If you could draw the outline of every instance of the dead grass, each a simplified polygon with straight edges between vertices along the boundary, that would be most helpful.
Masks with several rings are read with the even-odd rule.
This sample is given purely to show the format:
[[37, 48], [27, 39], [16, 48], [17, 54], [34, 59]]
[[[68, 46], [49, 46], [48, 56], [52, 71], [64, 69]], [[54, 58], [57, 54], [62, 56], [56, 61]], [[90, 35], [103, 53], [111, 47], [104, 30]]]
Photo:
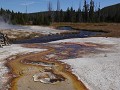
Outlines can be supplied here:
[[54, 23], [52, 24], [51, 25], [51, 26], [57, 28], [55, 27], [64, 26], [71, 26], [73, 28], [78, 30], [83, 29], [88, 30], [101, 31], [110, 32], [100, 36], [109, 37], [120, 37], [120, 23]]

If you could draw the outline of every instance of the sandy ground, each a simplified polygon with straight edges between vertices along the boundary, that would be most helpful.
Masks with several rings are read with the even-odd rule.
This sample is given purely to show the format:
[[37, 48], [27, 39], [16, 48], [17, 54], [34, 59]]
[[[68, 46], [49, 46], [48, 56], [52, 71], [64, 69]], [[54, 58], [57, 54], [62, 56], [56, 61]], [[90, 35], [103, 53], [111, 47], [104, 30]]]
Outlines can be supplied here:
[[[120, 54], [120, 39], [118, 38], [107, 38], [99, 37], [97, 38], [93, 37], [94, 38], [75, 39], [70, 39], [64, 40], [53, 42], [52, 43], [70, 42], [82, 43], [85, 42], [90, 42], [99, 44], [112, 45], [112, 47], [110, 48], [103, 48], [101, 49], [107, 51], [108, 52], [103, 52], [98, 54], [96, 53], [88, 55], [85, 55], [85, 56], [81, 58], [69, 59], [61, 60], [64, 62], [70, 65], [71, 65], [72, 70], [75, 75], [78, 76], [79, 79], [91, 90], [119, 90], [120, 86]], [[100, 51], [100, 48], [98, 48], [99, 49]]]

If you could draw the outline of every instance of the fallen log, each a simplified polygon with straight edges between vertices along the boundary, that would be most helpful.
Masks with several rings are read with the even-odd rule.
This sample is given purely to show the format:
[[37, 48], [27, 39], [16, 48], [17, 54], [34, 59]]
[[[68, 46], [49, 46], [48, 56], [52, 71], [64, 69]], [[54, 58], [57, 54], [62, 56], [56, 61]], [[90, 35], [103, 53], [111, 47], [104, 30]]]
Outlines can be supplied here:
[[9, 45], [9, 37], [8, 39], [7, 34], [4, 34], [0, 32], [0, 47], [4, 46]]

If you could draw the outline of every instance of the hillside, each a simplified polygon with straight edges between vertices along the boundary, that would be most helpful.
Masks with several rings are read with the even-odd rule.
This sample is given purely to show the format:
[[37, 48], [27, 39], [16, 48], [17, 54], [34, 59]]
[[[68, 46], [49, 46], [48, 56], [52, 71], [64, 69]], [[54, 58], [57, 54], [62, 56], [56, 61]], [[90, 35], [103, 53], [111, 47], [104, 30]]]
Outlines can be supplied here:
[[106, 7], [102, 9], [101, 9], [100, 13], [101, 11], [101, 17], [104, 21], [111, 22], [120, 22], [120, 3], [118, 4], [117, 4], [110, 6]]

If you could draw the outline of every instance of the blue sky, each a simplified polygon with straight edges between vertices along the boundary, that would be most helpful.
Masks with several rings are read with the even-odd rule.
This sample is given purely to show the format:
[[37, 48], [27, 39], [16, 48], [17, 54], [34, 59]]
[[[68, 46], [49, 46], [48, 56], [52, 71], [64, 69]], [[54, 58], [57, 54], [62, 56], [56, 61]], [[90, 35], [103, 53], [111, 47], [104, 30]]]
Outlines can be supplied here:
[[[26, 3], [28, 7], [28, 11], [29, 13], [33, 12], [46, 11], [47, 9], [47, 7], [49, 0], [4, 0], [0, 0], [0, 7], [5, 8], [3, 9], [8, 9], [13, 10], [17, 12], [19, 11], [24, 13], [26, 11], [25, 7], [26, 9]], [[81, 3], [81, 8], [83, 5], [83, 1], [85, 0], [58, 0], [60, 1], [61, 9], [66, 10], [68, 6], [69, 7], [73, 6], [73, 8], [77, 10], [78, 6], [79, 8], [79, 3]], [[93, 0], [95, 1], [95, 5], [98, 5], [99, 1], [101, 4], [101, 8], [102, 8], [106, 6], [112, 5], [118, 3], [120, 3], [120, 0]], [[56, 6], [57, 0], [50, 0], [52, 2], [53, 10], [56, 10]], [[87, 0], [88, 3], [90, 0]]]

